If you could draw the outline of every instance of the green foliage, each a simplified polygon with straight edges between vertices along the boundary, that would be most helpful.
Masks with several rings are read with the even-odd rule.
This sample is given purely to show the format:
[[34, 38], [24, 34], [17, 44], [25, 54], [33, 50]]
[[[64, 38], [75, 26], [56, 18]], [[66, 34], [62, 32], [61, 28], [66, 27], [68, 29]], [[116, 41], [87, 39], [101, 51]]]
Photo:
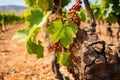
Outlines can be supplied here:
[[106, 20], [108, 21], [106, 22], [113, 23], [114, 23], [118, 21], [119, 17], [118, 17], [120, 14], [120, 0], [102, 0], [101, 6], [101, 10], [103, 15], [103, 19]]
[[26, 16], [26, 21], [30, 22], [29, 23], [30, 28], [31, 27], [35, 24], [37, 24], [42, 20], [43, 14], [41, 10], [39, 9], [34, 9], [32, 10], [26, 10], [25, 14]]
[[33, 7], [36, 3], [36, 0], [25, 0], [25, 2], [29, 7]]
[[[27, 38], [26, 39], [27, 43], [31, 38], [33, 41], [34, 42], [36, 42], [36, 39], [37, 35], [39, 32], [41, 28], [42, 27], [43, 27], [47, 20], [47, 19], [51, 12], [49, 12], [43, 17], [39, 17], [41, 18], [38, 24], [34, 24], [33, 26], [29, 28], [29, 26], [26, 27]], [[32, 20], [31, 19], [31, 21], [32, 21]], [[35, 23], [36, 23], [36, 22], [35, 21]], [[31, 26], [31, 25], [30, 24], [30, 26]]]
[[[28, 26], [25, 28], [17, 31], [16, 35], [12, 38], [14, 39], [19, 38], [20, 39], [19, 42], [27, 42], [27, 45], [26, 45], [28, 53], [31, 54], [36, 54], [37, 56], [37, 58], [42, 58], [43, 56], [44, 49], [42, 45], [41, 46], [41, 41], [38, 40], [37, 42], [36, 38], [37, 36], [40, 31], [41, 27], [43, 27], [47, 20], [47, 19], [51, 12], [48, 12], [45, 16], [41, 16], [41, 15], [43, 13], [38, 10], [32, 10], [33, 12], [32, 14], [31, 11], [28, 10], [24, 11], [29, 13], [25, 14], [26, 18], [27, 23], [28, 21]], [[36, 13], [36, 15], [33, 14]], [[39, 19], [36, 19], [37, 18]]]
[[53, 4], [53, 1], [55, 0], [37, 0], [37, 2], [39, 6], [43, 11], [47, 11], [47, 10], [52, 8]]
[[59, 41], [59, 39], [61, 43], [64, 47], [69, 48], [70, 44], [72, 43], [74, 38], [75, 38], [76, 32], [77, 34], [78, 29], [77, 25], [74, 24], [70, 21], [69, 21], [64, 24], [63, 25], [61, 20], [57, 20], [53, 22], [52, 21], [48, 29], [48, 33], [53, 35], [52, 36], [49, 36], [50, 40], [54, 43]]
[[3, 17], [1, 13], [0, 14], [0, 25], [2, 22], [2, 17]]
[[[31, 0], [25, 0], [26, 5], [27, 5], [31, 8], [36, 8], [34, 9], [39, 8], [44, 12], [48, 12], [46, 11], [49, 10], [53, 7], [53, 1], [55, 0], [33, 0], [35, 1]], [[72, 0], [62, 0], [61, 5], [62, 8], [69, 4], [71, 1]]]
[[44, 48], [45, 47], [41, 46], [41, 42], [39, 40], [37, 45], [36, 43], [35, 43], [30, 40], [27, 42], [27, 50], [29, 54], [36, 54], [37, 56], [37, 58], [42, 58], [43, 56]]
[[25, 0], [26, 5], [27, 5], [31, 8], [35, 8], [33, 9], [39, 8], [40, 9], [44, 12], [48, 11], [47, 10], [52, 8], [53, 4], [53, 0], [33, 0], [35, 1], [31, 0]]
[[70, 44], [74, 43], [73, 42], [73, 40], [76, 36], [76, 34], [78, 30], [78, 26], [74, 24], [70, 21], [67, 22], [67, 23], [63, 25], [63, 34], [64, 34], [61, 38], [61, 42], [64, 47], [69, 48]]
[[57, 63], [61, 64], [65, 66], [69, 66], [70, 54], [70, 52], [66, 52], [62, 53], [58, 52], [60, 53], [57, 53]]
[[96, 20], [103, 20], [103, 16], [100, 4], [99, 5], [98, 0], [94, 1], [96, 2], [90, 4], [90, 6], [92, 9], [94, 16]]
[[107, 23], [112, 23], [110, 24], [117, 22], [120, 18], [119, 19], [120, 11], [120, 0], [102, 0], [102, 2], [100, 3], [98, 3], [98, 0], [97, 0], [93, 3], [90, 3], [90, 5], [93, 11], [94, 16], [96, 20], [100, 20], [104, 21], [102, 20], [109, 22]]
[[[26, 23], [27, 21], [27, 26], [23, 29], [19, 30], [17, 33], [13, 38], [14, 39], [19, 38], [20, 40], [18, 41], [25, 41], [27, 43], [26, 48], [27, 46], [27, 50], [29, 54], [36, 54], [37, 56], [37, 58], [41, 58], [45, 55], [43, 54], [44, 52], [44, 46], [43, 48], [42, 43], [41, 41], [36, 39], [36, 38], [38, 34], [41, 30], [42, 27], [47, 27], [44, 25], [46, 25], [48, 21], [48, 17], [51, 15], [51, 11], [49, 10], [52, 10], [54, 4], [54, 0], [33, 0], [35, 1], [29, 0], [25, 0], [25, 2], [28, 6], [29, 7], [28, 9], [24, 11], [25, 17]], [[76, 34], [78, 30], [78, 26], [73, 23], [72, 22], [67, 20], [66, 22], [62, 22], [64, 21], [61, 19], [59, 19], [53, 22], [50, 22], [50, 26], [46, 29], [47, 34], [49, 38], [48, 38], [52, 43], [59, 42], [60, 40], [60, 44], [64, 46], [65, 48], [69, 48], [70, 44], [71, 45], [73, 41], [76, 36]], [[57, 55], [58, 63], [63, 64], [63, 65], [68, 66], [69, 62], [69, 58], [70, 54], [69, 52], [65, 52], [61, 54], [58, 53]], [[66, 6], [71, 0], [62, 0], [61, 5], [62, 8]], [[64, 9], [62, 9], [63, 17], [67, 18], [68, 16], [67, 11]]]
[[69, 18], [68, 17], [67, 10], [68, 9], [64, 8], [63, 7], [62, 12], [63, 17]]
[[0, 23], [4, 25], [11, 25], [12, 24], [24, 22], [24, 17], [20, 15], [18, 15], [11, 13], [0, 13]]
[[78, 16], [80, 17], [81, 21], [86, 22], [90, 21], [89, 20], [89, 17], [86, 10], [85, 9], [81, 9], [80, 12], [77, 12]]

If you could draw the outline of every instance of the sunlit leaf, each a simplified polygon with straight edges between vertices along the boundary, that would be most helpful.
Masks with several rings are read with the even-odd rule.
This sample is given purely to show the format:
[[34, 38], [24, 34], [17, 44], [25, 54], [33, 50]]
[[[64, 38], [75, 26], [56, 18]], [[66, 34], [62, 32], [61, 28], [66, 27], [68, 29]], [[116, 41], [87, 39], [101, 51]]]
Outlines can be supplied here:
[[57, 53], [57, 63], [58, 63], [64, 66], [69, 66], [70, 54], [70, 52], [66, 52], [62, 53]]
[[36, 24], [39, 24], [41, 21], [43, 17], [43, 14], [41, 10], [40, 9], [37, 9], [33, 10], [29, 10], [25, 11], [30, 13], [28, 13], [24, 14], [28, 16], [26, 16], [26, 21], [30, 22], [29, 23], [30, 28], [31, 27]]
[[58, 42], [61, 38], [63, 34], [63, 30], [62, 21], [60, 20], [56, 20], [58, 21], [55, 21], [51, 23], [50, 24], [49, 28], [48, 29], [48, 33], [52, 33], [54, 35], [50, 36], [51, 41], [54, 42]]
[[29, 7], [33, 7], [35, 5], [36, 1], [37, 0], [25, 0], [25, 4], [29, 6]]
[[25, 42], [26, 41], [26, 37], [27, 37], [25, 28], [18, 30], [16, 34], [13, 36], [12, 40], [17, 39], [19, 39], [18, 42]]
[[64, 32], [62, 38], [61, 37], [61, 42], [64, 47], [69, 48], [70, 44], [72, 44], [73, 40], [76, 36], [77, 30], [78, 32], [78, 27], [74, 24], [72, 22], [68, 21], [63, 27]]
[[69, 21], [66, 23], [64, 24], [63, 25], [61, 20], [57, 20], [57, 21], [52, 22], [49, 27], [48, 30], [48, 32], [52, 34], [50, 37], [50, 39], [54, 44], [54, 42], [58, 42], [60, 40], [61, 43], [64, 47], [69, 48], [70, 44], [73, 42], [73, 38], [74, 39], [77, 32], [78, 28], [76, 25]]

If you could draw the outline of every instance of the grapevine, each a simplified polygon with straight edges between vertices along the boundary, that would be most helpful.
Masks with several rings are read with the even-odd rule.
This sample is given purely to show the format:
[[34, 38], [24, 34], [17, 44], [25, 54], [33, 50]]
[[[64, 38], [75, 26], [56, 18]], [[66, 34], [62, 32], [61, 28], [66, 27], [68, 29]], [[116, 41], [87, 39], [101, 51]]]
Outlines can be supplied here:
[[[11, 13], [0, 13], [0, 32], [3, 31], [1, 32], [8, 30], [9, 30], [9, 25], [14, 25], [12, 24], [20, 23], [24, 22], [24, 17], [22, 15], [18, 15]], [[3, 28], [4, 26], [4, 30]]]
[[[53, 71], [56, 75], [57, 78], [61, 80], [66, 80], [66, 76], [60, 72], [60, 66], [62, 65], [67, 67], [68, 72], [70, 72], [76, 80], [80, 80], [83, 75], [85, 76], [82, 70], [87, 70], [85, 69], [93, 65], [94, 62], [95, 64], [96, 59], [99, 59], [99, 56], [103, 56], [104, 60], [105, 58], [105, 62], [107, 65], [106, 50], [106, 43], [103, 41], [98, 41], [98, 39], [97, 34], [93, 35], [94, 34], [89, 35], [87, 32], [87, 30], [84, 30], [82, 29], [80, 24], [81, 20], [78, 14], [81, 10], [82, 1], [80, 0], [75, 0], [75, 1], [74, 5], [70, 8], [68, 12], [67, 11], [63, 11], [63, 8], [71, 1], [69, 0], [37, 0], [33, 1], [29, 0], [25, 0], [25, 2], [28, 6], [29, 8], [25, 10], [25, 17], [27, 26], [25, 28], [18, 30], [17, 34], [14, 36], [14, 40], [16, 38], [20, 38], [19, 42], [20, 41], [26, 42], [26, 44], [27, 50], [29, 54], [36, 54], [37, 56], [37, 58], [43, 58], [44, 56], [44, 51], [46, 47], [41, 43], [44, 43], [44, 41], [48, 41], [47, 49], [48, 49], [50, 53], [53, 53], [52, 67]], [[94, 17], [91, 9], [88, 0], [84, 0], [85, 6], [88, 14], [90, 18], [90, 31], [93, 33], [97, 32], [96, 31], [96, 25]], [[45, 40], [43, 41], [36, 38], [38, 35], [43, 29], [46, 35]], [[95, 58], [94, 59], [87, 62], [86, 63], [87, 56], [89, 59], [89, 55], [85, 55], [89, 53], [93, 56], [94, 54]], [[99, 47], [99, 46], [96, 47], [97, 44], [103, 45]], [[93, 37], [90, 39], [91, 35]], [[82, 66], [81, 64], [83, 63], [84, 65]], [[93, 51], [93, 53], [90, 52]], [[85, 49], [86, 51], [83, 50]], [[94, 37], [95, 35], [95, 39]], [[97, 58], [96, 56], [97, 54]]]

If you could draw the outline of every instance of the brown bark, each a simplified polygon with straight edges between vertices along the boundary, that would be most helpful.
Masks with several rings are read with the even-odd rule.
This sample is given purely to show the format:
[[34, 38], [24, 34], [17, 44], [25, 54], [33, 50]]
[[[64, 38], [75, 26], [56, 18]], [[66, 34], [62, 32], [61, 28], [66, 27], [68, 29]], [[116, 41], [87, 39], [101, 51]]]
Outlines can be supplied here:
[[92, 32], [96, 32], [96, 24], [94, 16], [91, 8], [90, 7], [89, 1], [88, 0], [84, 0], [85, 7], [87, 11], [90, 18], [90, 27]]

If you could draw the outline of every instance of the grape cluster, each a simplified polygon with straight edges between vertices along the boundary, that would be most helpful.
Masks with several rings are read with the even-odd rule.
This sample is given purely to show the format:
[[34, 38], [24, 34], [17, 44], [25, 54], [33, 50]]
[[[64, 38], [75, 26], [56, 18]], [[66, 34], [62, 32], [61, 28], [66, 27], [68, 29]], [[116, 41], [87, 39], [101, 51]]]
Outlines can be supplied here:
[[76, 11], [79, 11], [81, 7], [82, 1], [80, 0], [76, 0], [75, 4], [71, 7], [73, 8], [70, 8], [68, 13], [69, 15], [69, 19], [74, 23], [79, 26], [80, 24], [80, 19], [77, 14]]
[[50, 43], [48, 47], [47, 47], [50, 52], [54, 50], [58, 47], [59, 43], [60, 42], [56, 42], [54, 43]]

